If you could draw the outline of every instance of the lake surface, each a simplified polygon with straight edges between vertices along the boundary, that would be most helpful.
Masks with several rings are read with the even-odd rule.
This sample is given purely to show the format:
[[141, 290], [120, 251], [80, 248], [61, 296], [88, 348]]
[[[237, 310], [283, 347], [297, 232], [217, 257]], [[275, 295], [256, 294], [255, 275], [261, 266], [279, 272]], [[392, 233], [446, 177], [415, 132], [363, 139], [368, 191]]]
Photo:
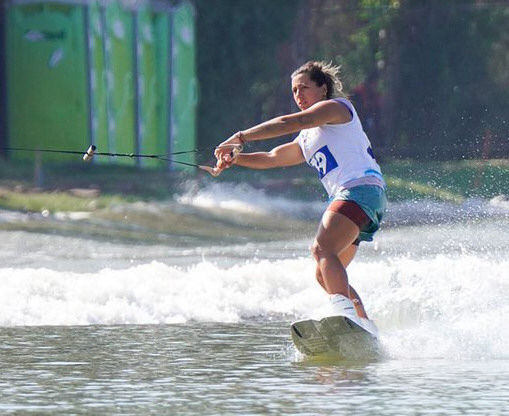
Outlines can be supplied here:
[[[5, 414], [251, 414], [501, 415], [509, 412], [509, 286], [509, 208], [501, 198], [494, 201], [468, 201], [460, 206], [422, 201], [393, 205], [386, 224], [373, 243], [361, 245], [357, 259], [349, 269], [350, 280], [362, 296], [368, 312], [380, 328], [384, 356], [377, 360], [352, 361], [314, 360], [298, 355], [291, 342], [289, 325], [293, 320], [323, 314], [329, 301], [316, 282], [308, 249], [324, 202], [299, 202], [270, 197], [245, 188], [228, 189], [228, 203], [216, 188], [179, 196], [172, 202], [118, 207], [114, 213], [81, 214], [1, 212], [0, 295], [0, 413]], [[155, 216], [169, 218], [178, 211], [183, 218], [206, 221], [211, 227], [187, 225], [174, 230], [154, 220]], [[272, 230], [263, 241], [264, 227], [272, 221]]]

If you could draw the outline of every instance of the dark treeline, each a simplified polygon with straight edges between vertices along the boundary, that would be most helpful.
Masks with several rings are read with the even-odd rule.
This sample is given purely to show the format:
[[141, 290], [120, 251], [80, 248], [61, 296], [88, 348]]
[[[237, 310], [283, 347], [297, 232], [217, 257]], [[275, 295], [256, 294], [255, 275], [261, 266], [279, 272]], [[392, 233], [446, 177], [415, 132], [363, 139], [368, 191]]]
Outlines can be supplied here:
[[507, 157], [509, 153], [509, 11], [509, 2], [470, 0], [399, 0], [193, 0], [197, 10], [197, 42], [200, 97], [198, 132], [200, 144], [213, 145], [235, 131], [279, 114], [296, 110], [291, 98], [289, 74], [300, 64], [311, 59], [327, 60], [341, 65], [344, 85], [362, 115], [366, 130], [382, 156], [440, 159]]

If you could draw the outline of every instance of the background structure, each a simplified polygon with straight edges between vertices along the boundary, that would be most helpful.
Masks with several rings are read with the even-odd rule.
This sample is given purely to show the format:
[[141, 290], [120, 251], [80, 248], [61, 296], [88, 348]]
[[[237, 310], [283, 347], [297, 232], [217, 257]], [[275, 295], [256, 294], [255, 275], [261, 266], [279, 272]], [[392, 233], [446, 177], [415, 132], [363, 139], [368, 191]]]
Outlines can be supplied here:
[[[89, 144], [95, 144], [100, 152], [161, 154], [196, 148], [196, 118], [195, 13], [193, 5], [188, 2], [131, 1], [11, 0], [2, 8], [6, 25], [6, 49], [5, 62], [7, 85], [8, 134], [3, 140], [4, 145], [23, 148], [86, 149]], [[106, 158], [101, 160], [107, 162], [150, 165], [150, 159]], [[33, 153], [13, 152], [12, 157], [33, 157]], [[194, 153], [182, 156], [183, 161], [194, 163]], [[62, 160], [62, 154], [51, 154], [44, 157]]]

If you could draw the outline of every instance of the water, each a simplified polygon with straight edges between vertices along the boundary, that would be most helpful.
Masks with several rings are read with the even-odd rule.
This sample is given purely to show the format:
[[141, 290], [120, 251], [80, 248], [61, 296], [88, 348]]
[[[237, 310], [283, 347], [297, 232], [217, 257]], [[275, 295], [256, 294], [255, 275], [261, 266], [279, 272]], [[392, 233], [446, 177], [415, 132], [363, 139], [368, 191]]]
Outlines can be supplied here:
[[[362, 296], [369, 313], [380, 328], [384, 357], [375, 361], [338, 361], [309, 359], [298, 354], [291, 343], [288, 324], [293, 320], [324, 313], [328, 300], [314, 280], [314, 266], [309, 257], [309, 246], [323, 202], [305, 203], [270, 197], [245, 187], [222, 189], [215, 186], [177, 197], [166, 204], [139, 204], [93, 215], [33, 214], [0, 213], [2, 248], [0, 255], [0, 413], [7, 414], [375, 414], [379, 415], [448, 414], [492, 415], [509, 414], [509, 327], [505, 322], [509, 311], [509, 237], [503, 232], [509, 224], [509, 207], [504, 197], [489, 201], [467, 201], [462, 207], [425, 201], [392, 205], [392, 212], [374, 244], [361, 245], [358, 257], [349, 270], [350, 280]], [[162, 220], [177, 213], [200, 227], [174, 228]]]
[[429, 358], [409, 359], [394, 358], [375, 363], [310, 363], [295, 361], [286, 330], [286, 324], [281, 322], [252, 322], [243, 324], [217, 324], [193, 323], [174, 325], [51, 327], [10, 328], [2, 330], [2, 398], [0, 408], [2, 414], [15, 411], [58, 414], [82, 413], [101, 414], [148, 414], [481, 414], [502, 414], [508, 410], [507, 360], [467, 360], [455, 361]]

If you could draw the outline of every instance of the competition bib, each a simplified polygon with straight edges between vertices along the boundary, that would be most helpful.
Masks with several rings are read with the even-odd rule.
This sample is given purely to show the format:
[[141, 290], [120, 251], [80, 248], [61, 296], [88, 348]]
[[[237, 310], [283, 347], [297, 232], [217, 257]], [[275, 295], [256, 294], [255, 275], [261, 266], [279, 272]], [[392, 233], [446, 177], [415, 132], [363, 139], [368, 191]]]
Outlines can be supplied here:
[[308, 162], [309, 164], [317, 169], [319, 178], [323, 178], [328, 173], [332, 170], [339, 166], [334, 157], [326, 145], [321, 148], [315, 152], [315, 153]]

